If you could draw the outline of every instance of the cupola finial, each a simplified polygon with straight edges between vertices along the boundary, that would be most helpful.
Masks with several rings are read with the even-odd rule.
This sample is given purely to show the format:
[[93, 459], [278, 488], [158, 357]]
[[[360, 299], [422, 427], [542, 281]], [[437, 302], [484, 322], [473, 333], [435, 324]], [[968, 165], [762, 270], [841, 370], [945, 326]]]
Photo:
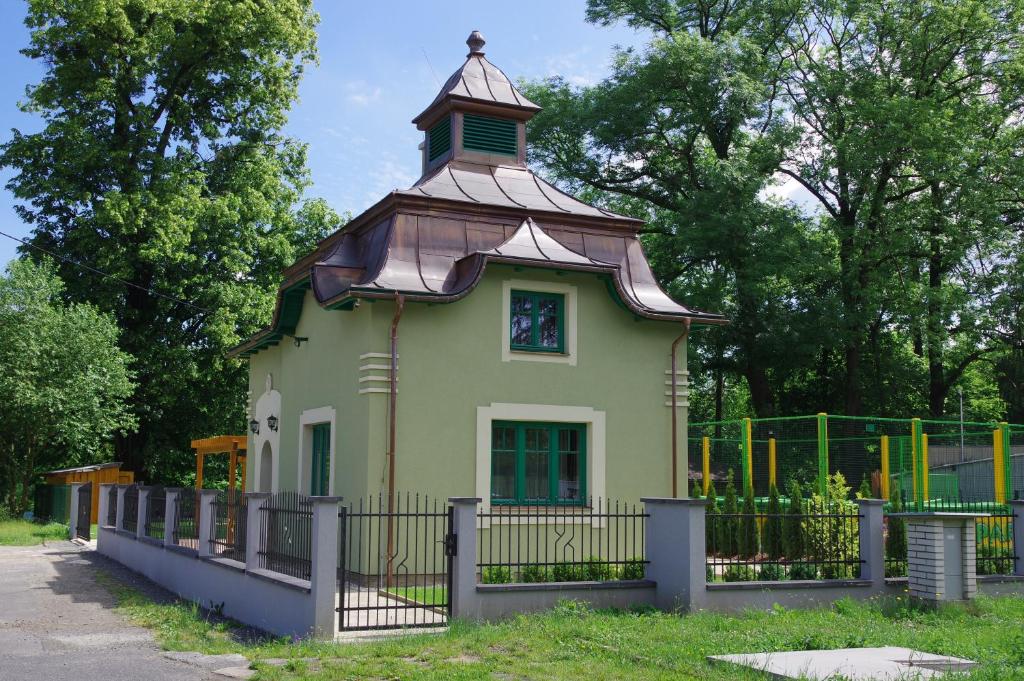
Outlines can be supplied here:
[[477, 30], [473, 30], [466, 42], [470, 49], [468, 57], [484, 55], [483, 48], [485, 44], [485, 40], [481, 33]]

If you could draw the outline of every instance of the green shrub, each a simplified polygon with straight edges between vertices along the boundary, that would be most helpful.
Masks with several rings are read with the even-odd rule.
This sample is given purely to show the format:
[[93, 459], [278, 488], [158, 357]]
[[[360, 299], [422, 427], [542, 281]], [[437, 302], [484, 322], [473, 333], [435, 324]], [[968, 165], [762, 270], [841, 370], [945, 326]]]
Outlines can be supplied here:
[[859, 499], [869, 499], [874, 498], [874, 493], [866, 474], [862, 477], [862, 482], [856, 496]]
[[753, 558], [759, 553], [759, 534], [756, 515], [756, 509], [752, 490], [748, 490], [743, 502], [742, 510], [743, 516], [739, 521], [738, 548], [740, 557], [747, 559]]
[[796, 560], [804, 557], [805, 550], [803, 532], [803, 504], [802, 493], [799, 483], [795, 480], [790, 484], [789, 495], [790, 501], [786, 516], [783, 523], [783, 554], [791, 560]]
[[717, 578], [713, 566], [708, 565], [706, 568], [706, 582], [711, 583], [717, 581]]
[[504, 584], [512, 582], [512, 576], [510, 568], [499, 566], [485, 567], [482, 573], [482, 582], [486, 584]]
[[724, 582], [745, 582], [756, 581], [757, 577], [754, 568], [748, 565], [729, 565], [726, 569], [723, 576]]
[[613, 578], [613, 570], [610, 564], [596, 557], [591, 556], [582, 567], [583, 579], [590, 581], [607, 581]]
[[996, 575], [1011, 574], [1013, 571], [1013, 559], [1010, 551], [999, 546], [986, 545], [979, 545], [977, 549], [977, 559], [976, 566], [978, 575]]
[[719, 552], [718, 539], [718, 532], [719, 526], [714, 517], [720, 514], [720, 509], [718, 503], [717, 492], [713, 481], [710, 482], [708, 493], [708, 504], [706, 508], [706, 551], [707, 555], [715, 555]]
[[568, 582], [583, 581], [587, 579], [585, 567], [574, 563], [559, 563], [551, 567], [551, 577], [553, 582]]
[[718, 528], [716, 543], [718, 551], [723, 556], [735, 556], [738, 552], [738, 524], [735, 516], [739, 511], [736, 489], [734, 483], [734, 473], [731, 468], [728, 472], [722, 514], [731, 517], [721, 518], [717, 524]]
[[782, 581], [786, 579], [785, 570], [781, 565], [774, 563], [771, 563], [760, 566], [759, 574], [758, 578], [762, 581]]
[[697, 499], [702, 498], [703, 494], [701, 483], [696, 477], [693, 481], [693, 485], [690, 494], [691, 498]]
[[815, 580], [818, 576], [818, 572], [816, 566], [809, 563], [799, 562], [791, 565], [789, 575], [790, 580]]
[[907, 568], [908, 570], [907, 562], [903, 561], [891, 562], [887, 561], [885, 569], [885, 577], [889, 578], [902, 577], [907, 577]]
[[645, 578], [645, 564], [643, 559], [635, 558], [628, 561], [622, 566], [621, 575], [621, 579], [626, 580], [637, 580]]
[[783, 554], [783, 519], [781, 515], [781, 505], [778, 490], [774, 484], [770, 488], [767, 512], [768, 516], [764, 522], [762, 548], [770, 560], [779, 560]]
[[[904, 519], [890, 516], [886, 517], [886, 528], [885, 549], [886, 557], [892, 560], [905, 561], [907, 557], [907, 533]], [[904, 509], [899, 481], [895, 479], [891, 483], [890, 496], [891, 500], [890, 513], [901, 513]]]
[[524, 583], [541, 583], [549, 581], [548, 576], [548, 571], [546, 566], [532, 564], [524, 566], [520, 569], [520, 580]]

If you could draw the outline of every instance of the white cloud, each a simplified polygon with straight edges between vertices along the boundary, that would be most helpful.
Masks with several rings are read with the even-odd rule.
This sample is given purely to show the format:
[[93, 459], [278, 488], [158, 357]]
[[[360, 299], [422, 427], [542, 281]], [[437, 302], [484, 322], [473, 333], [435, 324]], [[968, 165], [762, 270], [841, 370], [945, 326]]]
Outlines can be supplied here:
[[358, 106], [366, 106], [377, 101], [381, 98], [382, 92], [381, 87], [370, 87], [364, 80], [358, 80], [345, 83], [344, 88], [347, 93], [346, 100]]

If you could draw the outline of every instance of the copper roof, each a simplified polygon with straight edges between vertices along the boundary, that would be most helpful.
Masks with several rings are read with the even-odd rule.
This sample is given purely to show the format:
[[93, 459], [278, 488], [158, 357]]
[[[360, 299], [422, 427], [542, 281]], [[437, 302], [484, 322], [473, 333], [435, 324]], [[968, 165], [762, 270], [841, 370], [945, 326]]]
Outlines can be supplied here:
[[430, 125], [434, 110], [439, 110], [446, 101], [452, 99], [476, 102], [526, 112], [530, 114], [540, 111], [541, 107], [528, 100], [502, 71], [487, 60], [482, 49], [485, 42], [479, 31], [473, 31], [467, 41], [470, 51], [463, 65], [451, 75], [429, 106], [412, 121], [416, 125]]
[[[617, 299], [638, 317], [662, 320], [688, 319], [698, 323], [724, 323], [723, 316], [694, 310], [671, 300], [657, 284], [637, 235], [644, 222], [584, 203], [544, 181], [524, 165], [480, 162], [453, 157], [430, 171], [410, 189], [394, 191], [319, 244], [316, 250], [285, 270], [271, 325], [231, 351], [245, 356], [295, 333], [306, 291], [311, 288], [319, 305], [330, 308], [351, 306], [359, 298], [391, 298], [400, 293], [410, 300], [452, 302], [472, 292], [490, 262], [597, 273], [607, 277]], [[466, 63], [449, 80], [427, 112], [454, 97], [489, 97], [491, 102], [517, 107], [530, 115], [540, 108], [521, 97], [505, 76], [482, 57], [482, 38], [475, 32], [470, 38], [471, 53]], [[502, 77], [492, 78], [490, 69]]]

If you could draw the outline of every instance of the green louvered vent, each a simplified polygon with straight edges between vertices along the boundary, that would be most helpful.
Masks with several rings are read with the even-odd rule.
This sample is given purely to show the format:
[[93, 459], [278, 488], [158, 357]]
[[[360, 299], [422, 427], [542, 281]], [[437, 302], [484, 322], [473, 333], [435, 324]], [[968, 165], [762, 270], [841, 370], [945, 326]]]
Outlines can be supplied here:
[[463, 148], [481, 152], [513, 156], [517, 155], [517, 127], [515, 121], [465, 114], [463, 122]]
[[428, 137], [429, 143], [428, 152], [428, 160], [432, 161], [448, 152], [451, 148], [451, 118], [447, 117], [435, 125], [429, 130]]

